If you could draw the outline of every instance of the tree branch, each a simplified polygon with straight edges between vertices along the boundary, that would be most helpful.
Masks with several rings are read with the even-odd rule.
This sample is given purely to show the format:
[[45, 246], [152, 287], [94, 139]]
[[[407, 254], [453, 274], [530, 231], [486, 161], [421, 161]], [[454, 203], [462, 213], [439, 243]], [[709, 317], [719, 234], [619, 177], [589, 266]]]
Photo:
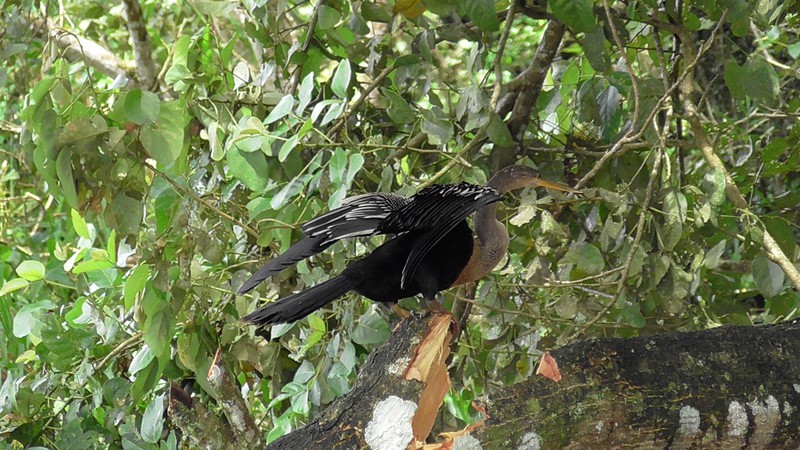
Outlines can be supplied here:
[[88, 66], [102, 73], [111, 78], [115, 78], [121, 75], [129, 76], [133, 68], [131, 64], [118, 58], [108, 50], [100, 45], [92, 41], [79, 36], [73, 33], [57, 27], [52, 27], [48, 22], [49, 34], [50, 39], [64, 52], [65, 57], [71, 61], [81, 59]]
[[544, 33], [534, 58], [526, 71], [526, 77], [519, 81], [518, 95], [514, 104], [511, 117], [507, 121], [508, 128], [516, 142], [521, 142], [530, 120], [532, 110], [537, 100], [547, 73], [557, 52], [566, 29], [565, 26], [555, 21], [551, 21]]
[[122, 0], [125, 7], [126, 23], [130, 36], [131, 43], [134, 51], [135, 71], [137, 84], [147, 89], [153, 89], [155, 80], [156, 70], [153, 60], [151, 47], [146, 27], [141, 8], [137, 0]]
[[[491, 392], [478, 401], [490, 417], [473, 427], [446, 435], [442, 442], [424, 447], [428, 449], [443, 449], [462, 444], [466, 448], [618, 448], [622, 447], [721, 448], [793, 448], [800, 444], [800, 388], [790, 380], [800, 380], [800, 321], [762, 327], [733, 326], [688, 333], [667, 333], [659, 336], [624, 339], [604, 339], [573, 344], [551, 352], [560, 367], [561, 382], [535, 376], [518, 384]], [[403, 322], [384, 345], [374, 352], [362, 368], [351, 392], [333, 403], [318, 419], [272, 443], [270, 449], [309, 448], [406, 448], [411, 439], [414, 413], [420, 411], [423, 385], [404, 377], [426, 351], [437, 348], [430, 336], [441, 336], [441, 324], [416, 317]], [[374, 428], [386, 419], [388, 428]], [[377, 435], [392, 440], [375, 441]]]

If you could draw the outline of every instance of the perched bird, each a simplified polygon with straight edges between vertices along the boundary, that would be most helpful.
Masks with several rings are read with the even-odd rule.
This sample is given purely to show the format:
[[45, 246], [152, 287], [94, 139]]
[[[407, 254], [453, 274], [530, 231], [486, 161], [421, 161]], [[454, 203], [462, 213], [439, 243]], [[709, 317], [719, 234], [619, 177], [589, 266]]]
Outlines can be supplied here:
[[[490, 179], [486, 187], [465, 183], [430, 186], [409, 197], [386, 193], [365, 194], [346, 200], [342, 206], [302, 224], [305, 237], [259, 270], [240, 287], [239, 294], [245, 294], [267, 278], [300, 261], [324, 250], [341, 239], [379, 234], [397, 235], [366, 256], [352, 263], [339, 275], [305, 290], [279, 300], [245, 316], [244, 320], [261, 326], [296, 321], [308, 315], [349, 291], [353, 290], [374, 301], [385, 303], [398, 312], [397, 301], [421, 293], [432, 310], [443, 311], [443, 307], [436, 301], [436, 294], [441, 290], [480, 279], [491, 271], [503, 258], [509, 245], [509, 236], [505, 226], [495, 218], [496, 204], [509, 191], [524, 187], [545, 187], [568, 192], [579, 192], [567, 186], [539, 178], [536, 170], [514, 164], [501, 170]], [[476, 212], [474, 223], [477, 238], [475, 238], [465, 219]]]

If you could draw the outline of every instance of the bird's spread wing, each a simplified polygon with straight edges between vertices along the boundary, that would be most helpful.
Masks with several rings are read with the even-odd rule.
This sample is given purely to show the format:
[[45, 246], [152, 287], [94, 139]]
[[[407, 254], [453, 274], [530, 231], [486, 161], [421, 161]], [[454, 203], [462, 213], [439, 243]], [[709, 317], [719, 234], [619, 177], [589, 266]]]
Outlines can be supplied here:
[[351, 237], [362, 236], [369, 236], [374, 234], [381, 233], [380, 227], [384, 220], [393, 213], [407, 204], [411, 199], [399, 195], [387, 193], [371, 193], [357, 196], [347, 199], [340, 207], [306, 222], [302, 227], [305, 234], [311, 237], [323, 237], [323, 244], [330, 245], [339, 240]]
[[405, 287], [414, 275], [420, 262], [435, 245], [460, 222], [478, 209], [502, 199], [502, 195], [494, 188], [474, 185], [467, 183], [446, 185], [435, 185], [424, 189], [410, 198], [408, 202], [390, 215], [380, 227], [380, 231], [386, 233], [395, 233], [399, 230], [405, 231], [416, 230], [427, 230], [415, 243], [410, 252], [404, 267], [401, 280], [401, 287]]
[[409, 202], [409, 198], [389, 193], [373, 193], [353, 197], [345, 200], [340, 207], [314, 218], [302, 225], [305, 237], [290, 247], [287, 251], [273, 259], [250, 277], [239, 289], [239, 294], [243, 294], [251, 290], [270, 276], [274, 275], [304, 259], [310, 257], [323, 251], [341, 239], [359, 236], [368, 236], [379, 233], [378, 228], [382, 222], [396, 210]]

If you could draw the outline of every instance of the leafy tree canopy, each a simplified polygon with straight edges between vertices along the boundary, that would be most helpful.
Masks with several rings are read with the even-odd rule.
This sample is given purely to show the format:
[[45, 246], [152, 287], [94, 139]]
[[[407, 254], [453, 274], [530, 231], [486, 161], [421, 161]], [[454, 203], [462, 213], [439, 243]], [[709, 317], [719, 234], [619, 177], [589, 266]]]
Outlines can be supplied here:
[[261, 333], [236, 321], [262, 303], [322, 281], [380, 241], [351, 242], [301, 264], [246, 297], [232, 294], [258, 264], [300, 236], [299, 224], [358, 193], [381, 191], [411, 194], [426, 184], [464, 181], [483, 184], [494, 170], [515, 162], [537, 167], [545, 177], [582, 187], [583, 197], [526, 191], [508, 200], [501, 214], [512, 235], [508, 263], [475, 287], [444, 293], [445, 304], [468, 315], [451, 370], [453, 384], [438, 432], [473, 422], [472, 400], [493, 387], [528, 378], [542, 350], [592, 336], [629, 336], [739, 324], [769, 323], [798, 316], [800, 279], [793, 262], [798, 260], [800, 128], [798, 6], [796, 1], [746, 1], [557, 0], [514, 3], [488, 0], [309, 1], [208, 1], [38, 2], [0, 1], [0, 113], [0, 433], [13, 447], [94, 448], [176, 448], [179, 435], [164, 423], [165, 396], [170, 382], [188, 383], [202, 402], [213, 404], [206, 374], [218, 349], [233, 372], [252, 415], [268, 442], [303, 424], [350, 388], [358, 369], [372, 349], [388, 338], [395, 316], [353, 294], [304, 320]]

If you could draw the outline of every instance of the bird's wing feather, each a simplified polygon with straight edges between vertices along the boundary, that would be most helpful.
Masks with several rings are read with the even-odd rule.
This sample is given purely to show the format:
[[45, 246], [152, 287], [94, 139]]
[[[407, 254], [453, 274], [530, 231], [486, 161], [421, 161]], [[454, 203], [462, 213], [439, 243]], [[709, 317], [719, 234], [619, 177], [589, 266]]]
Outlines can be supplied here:
[[437, 185], [424, 189], [410, 198], [409, 202], [391, 215], [382, 226], [382, 230], [428, 230], [414, 244], [404, 266], [401, 282], [401, 287], [405, 286], [414, 275], [419, 264], [433, 247], [460, 222], [479, 209], [502, 199], [500, 193], [493, 188], [474, 185], [466, 183], [447, 185]]
[[317, 217], [303, 224], [302, 229], [307, 236], [316, 237], [324, 237], [323, 242], [329, 245], [339, 240], [351, 237], [372, 235], [380, 232], [379, 227], [384, 220], [397, 210], [409, 202], [409, 198], [394, 194], [386, 193], [375, 193], [362, 195], [346, 199], [342, 206]]
[[393, 212], [407, 203], [410, 199], [395, 194], [385, 193], [375, 193], [356, 196], [345, 200], [342, 206], [310, 220], [302, 225], [305, 237], [290, 247], [287, 251], [273, 259], [251, 276], [239, 289], [239, 294], [243, 294], [251, 290], [266, 279], [299, 262], [323, 251], [339, 240], [351, 237], [375, 235], [381, 223]]
[[331, 244], [324, 244], [322, 237], [304, 237], [303, 239], [295, 243], [285, 252], [271, 260], [257, 271], [239, 288], [238, 292], [240, 295], [248, 292], [266, 279], [297, 263], [298, 262], [325, 250]]

